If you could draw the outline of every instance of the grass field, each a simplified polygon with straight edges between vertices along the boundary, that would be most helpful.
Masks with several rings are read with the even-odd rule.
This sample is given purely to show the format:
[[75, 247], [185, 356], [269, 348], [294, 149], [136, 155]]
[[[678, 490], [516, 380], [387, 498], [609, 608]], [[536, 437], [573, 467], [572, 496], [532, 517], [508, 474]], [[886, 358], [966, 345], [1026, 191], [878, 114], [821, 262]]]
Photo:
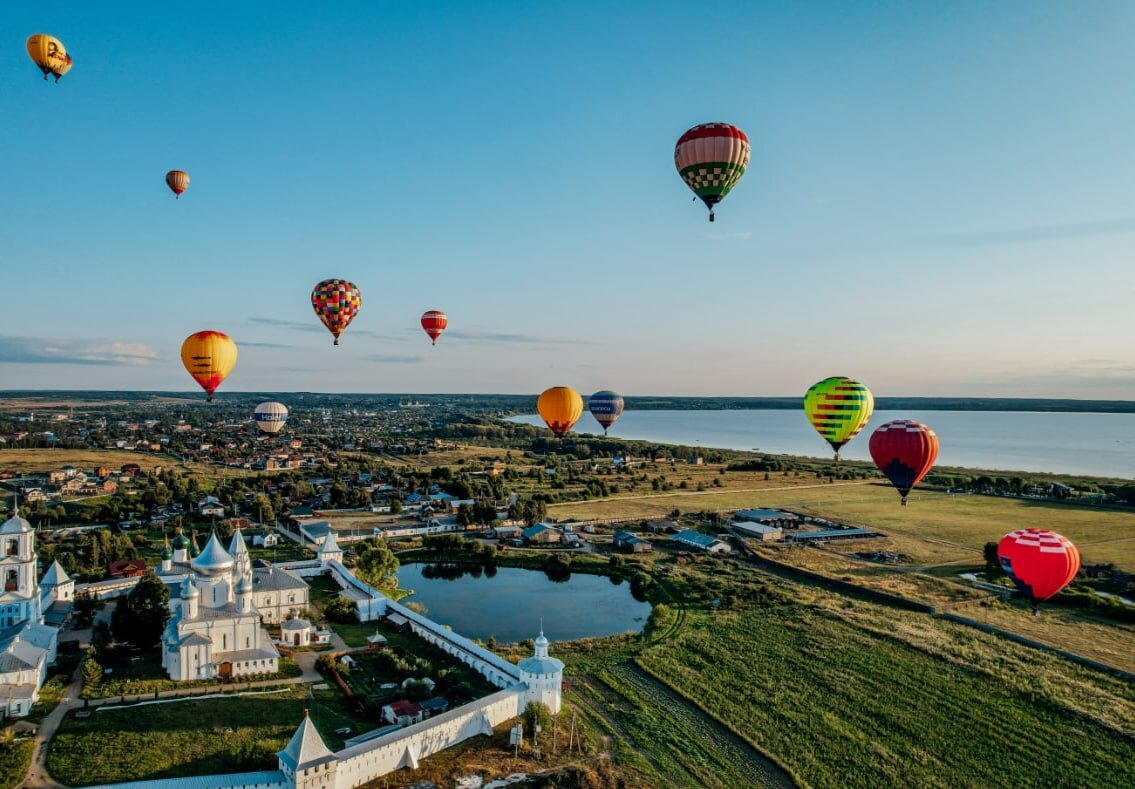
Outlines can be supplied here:
[[[91, 712], [89, 718], [76, 718], [69, 713], [49, 746], [47, 769], [56, 780], [72, 786], [109, 782], [219, 773], [274, 768], [274, 753], [285, 746], [304, 716], [304, 708], [310, 705], [306, 686], [297, 686], [280, 693], [224, 699], [192, 700], [127, 709]], [[311, 713], [320, 732], [330, 735], [338, 721], [338, 716], [323, 722], [318, 705]]]
[[[882, 531], [894, 542], [877, 546], [909, 555], [916, 565], [979, 559], [983, 545], [1017, 528], [1039, 527], [1057, 531], [1078, 544], [1084, 564], [1113, 562], [1119, 566], [1135, 570], [1135, 516], [1134, 512], [1001, 497], [949, 495], [935, 492], [915, 492], [908, 507], [900, 507], [897, 494], [889, 486], [859, 482], [794, 489], [774, 489], [744, 493], [730, 491], [699, 494], [670, 493], [646, 497], [624, 497], [549, 506], [549, 514], [559, 519], [584, 518], [660, 517], [676, 508], [684, 512], [753, 506], [791, 508], [823, 517]], [[859, 550], [850, 544], [845, 550]]]
[[116, 450], [52, 449], [0, 449], [0, 468], [16, 470], [22, 473], [36, 473], [57, 470], [67, 464], [86, 471], [101, 464], [115, 470], [128, 463], [136, 463], [146, 472], [152, 471], [155, 465], [185, 469], [185, 465], [172, 456], [155, 453]]
[[806, 784], [816, 787], [1052, 785], [1075, 786], [1131, 785], [1135, 778], [1135, 763], [1131, 759], [1135, 721], [1135, 690], [1127, 683], [951, 624], [858, 602], [832, 601], [830, 609], [796, 604], [751, 608], [742, 612], [692, 613], [677, 637], [644, 649], [639, 664], [735, 731], [788, 764]]

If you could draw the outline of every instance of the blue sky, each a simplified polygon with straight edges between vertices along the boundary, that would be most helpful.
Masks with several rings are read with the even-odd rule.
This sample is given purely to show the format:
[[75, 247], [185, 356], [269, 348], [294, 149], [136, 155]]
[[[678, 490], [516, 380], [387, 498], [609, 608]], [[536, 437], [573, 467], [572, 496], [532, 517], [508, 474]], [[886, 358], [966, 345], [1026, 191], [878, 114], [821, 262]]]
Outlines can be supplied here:
[[[554, 384], [635, 394], [793, 395], [829, 374], [857, 376], [879, 395], [984, 395], [1130, 398], [1134, 381], [1131, 253], [1135, 246], [1134, 3], [1116, 2], [675, 3], [373, 2], [307, 3], [29, 3], [0, 5], [0, 293], [0, 389], [191, 389], [177, 355], [183, 337], [205, 327], [229, 332], [241, 348], [238, 366], [221, 391], [536, 392]], [[754, 144], [750, 168], [711, 225], [673, 169], [673, 143], [687, 127], [716, 119], [738, 124]], [[310, 287], [325, 277], [348, 277], [363, 289], [364, 307], [337, 349], [309, 307]], [[43, 83], [23, 48], [34, 31], [59, 35], [76, 61], [60, 85]], [[416, 322], [427, 308], [447, 311], [451, 328], [434, 349]], [[193, 185], [177, 202], [162, 181], [171, 167], [189, 171]]]

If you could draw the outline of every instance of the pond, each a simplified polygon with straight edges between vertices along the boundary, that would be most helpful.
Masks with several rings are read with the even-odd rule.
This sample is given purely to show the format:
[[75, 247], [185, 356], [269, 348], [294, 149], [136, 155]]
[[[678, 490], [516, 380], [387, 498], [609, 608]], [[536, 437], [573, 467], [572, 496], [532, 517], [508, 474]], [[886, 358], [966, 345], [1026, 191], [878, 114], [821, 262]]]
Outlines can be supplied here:
[[543, 571], [503, 567], [487, 569], [427, 564], [407, 564], [398, 570], [399, 586], [415, 592], [401, 602], [418, 602], [425, 606], [427, 616], [469, 638], [484, 640], [491, 636], [502, 642], [513, 642], [536, 637], [543, 621], [544, 634], [552, 641], [605, 636], [630, 631], [641, 632], [650, 613], [650, 604], [632, 597], [629, 583], [601, 576], [573, 573], [565, 579], [554, 581]]

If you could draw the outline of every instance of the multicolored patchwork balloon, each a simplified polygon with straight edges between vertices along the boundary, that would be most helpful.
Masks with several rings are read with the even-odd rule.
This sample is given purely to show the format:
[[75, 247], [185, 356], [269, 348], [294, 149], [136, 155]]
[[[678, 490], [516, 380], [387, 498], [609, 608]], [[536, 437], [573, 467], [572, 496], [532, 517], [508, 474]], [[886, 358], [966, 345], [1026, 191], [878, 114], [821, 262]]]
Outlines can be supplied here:
[[912, 489], [934, 465], [939, 451], [939, 440], [932, 429], [918, 421], [901, 419], [886, 423], [875, 430], [870, 439], [869, 446], [870, 453], [876, 465], [900, 493], [902, 505], [907, 506], [907, 497]]
[[805, 414], [813, 427], [832, 447], [836, 454], [834, 459], [839, 460], [839, 450], [866, 426], [873, 412], [874, 399], [868, 388], [856, 380], [843, 376], [836, 376], [822, 380], [808, 389], [804, 399]]
[[604, 436], [624, 410], [624, 401], [621, 395], [609, 390], [602, 390], [592, 395], [588, 401], [588, 408], [591, 414], [604, 429]]
[[689, 187], [705, 204], [709, 210], [709, 221], [715, 221], [714, 206], [722, 200], [739, 181], [750, 161], [751, 145], [744, 132], [731, 124], [718, 122], [699, 125], [687, 130], [678, 141], [674, 153], [675, 164], [679, 174]]
[[1002, 568], [1018, 588], [1031, 602], [1034, 614], [1038, 614], [1037, 605], [1057, 594], [1075, 578], [1080, 568], [1080, 557], [1077, 549], [1071, 541], [1057, 533], [1045, 529], [1028, 528], [1015, 530], [1002, 538], [997, 547], [997, 555]]
[[361, 293], [353, 283], [342, 279], [327, 279], [317, 284], [311, 293], [311, 303], [317, 315], [334, 337], [334, 345], [339, 345], [339, 337], [355, 317], [362, 304]]

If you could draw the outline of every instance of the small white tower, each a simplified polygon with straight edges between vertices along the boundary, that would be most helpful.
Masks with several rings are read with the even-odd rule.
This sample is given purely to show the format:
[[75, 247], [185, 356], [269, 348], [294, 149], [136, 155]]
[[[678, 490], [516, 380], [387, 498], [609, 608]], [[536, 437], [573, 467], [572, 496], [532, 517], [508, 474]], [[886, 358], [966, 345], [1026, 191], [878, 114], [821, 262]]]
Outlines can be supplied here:
[[181, 593], [183, 616], [188, 619], [195, 619], [198, 615], [198, 609], [200, 593], [196, 586], [188, 578], [183, 581]]
[[337, 758], [326, 746], [305, 710], [305, 718], [284, 750], [277, 753], [279, 768], [284, 774], [289, 784], [297, 789], [332, 789], [336, 786]]
[[329, 563], [332, 561], [337, 561], [341, 563], [343, 559], [343, 552], [337, 542], [335, 532], [332, 528], [321, 543], [317, 552], [317, 557], [321, 563], [321, 569], [325, 571], [329, 569]]
[[41, 623], [40, 595], [36, 575], [37, 556], [34, 547], [34, 533], [30, 523], [19, 515], [17, 504], [12, 516], [0, 526], [0, 594], [7, 605], [0, 606], [0, 621], [5, 627], [24, 621]]
[[250, 555], [241, 531], [238, 527], [233, 533], [228, 552], [234, 559], [234, 574], [239, 576], [250, 575], [252, 568]]
[[544, 702], [553, 715], [559, 713], [561, 706], [562, 682], [564, 663], [557, 659], [549, 657], [548, 652], [549, 643], [542, 630], [535, 642], [534, 656], [521, 661], [518, 665], [520, 672], [520, 681], [527, 686], [527, 691], [520, 696], [520, 713], [530, 700]]
[[247, 573], [241, 577], [237, 584], [236, 593], [236, 600], [237, 610], [241, 613], [251, 613], [252, 609], [252, 594], [253, 588], [252, 573]]

